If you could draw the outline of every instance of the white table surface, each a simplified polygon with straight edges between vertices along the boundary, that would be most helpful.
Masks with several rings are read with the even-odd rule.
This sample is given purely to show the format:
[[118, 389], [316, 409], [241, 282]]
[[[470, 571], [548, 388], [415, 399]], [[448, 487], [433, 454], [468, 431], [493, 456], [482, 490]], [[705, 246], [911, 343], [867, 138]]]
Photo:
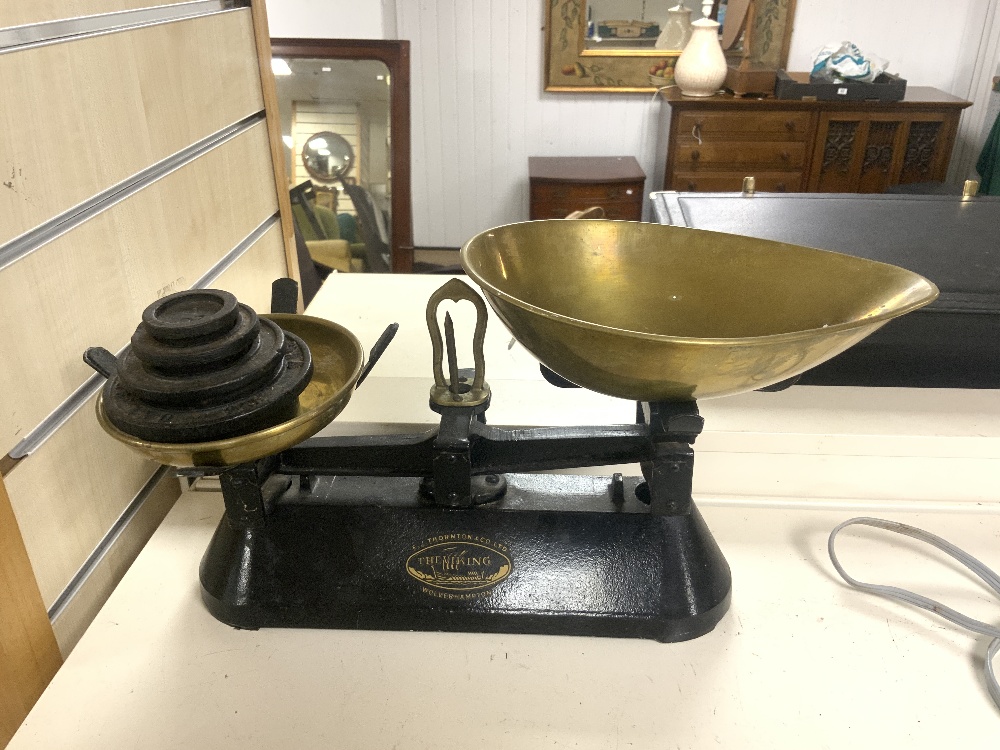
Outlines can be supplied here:
[[[696, 447], [696, 500], [734, 572], [733, 607], [712, 634], [681, 644], [595, 638], [354, 631], [285, 630], [237, 631], [212, 619], [200, 601], [197, 566], [223, 509], [218, 493], [186, 492], [125, 577], [9, 745], [21, 748], [692, 748], [996, 748], [1000, 739], [1000, 714], [990, 701], [980, 673], [987, 638], [966, 633], [927, 613], [848, 589], [833, 572], [824, 548], [829, 530], [854, 515], [875, 515], [920, 526], [949, 539], [995, 568], [1000, 568], [1000, 406], [996, 392], [795, 388], [780, 394], [751, 394], [701, 404], [708, 423]], [[434, 422], [426, 407], [430, 353], [422, 321], [423, 302], [444, 277], [343, 276], [330, 279], [309, 311], [336, 319], [369, 344], [391, 319], [404, 325], [383, 360], [328, 432], [381, 431]], [[557, 390], [541, 382], [533, 359], [493, 322], [487, 352], [487, 377], [494, 390], [491, 424], [563, 424], [631, 421], [635, 405], [576, 390]], [[1000, 622], [1000, 605], [984, 588], [933, 551], [874, 529], [843, 532], [841, 559], [859, 578], [911, 587], [989, 622]]]

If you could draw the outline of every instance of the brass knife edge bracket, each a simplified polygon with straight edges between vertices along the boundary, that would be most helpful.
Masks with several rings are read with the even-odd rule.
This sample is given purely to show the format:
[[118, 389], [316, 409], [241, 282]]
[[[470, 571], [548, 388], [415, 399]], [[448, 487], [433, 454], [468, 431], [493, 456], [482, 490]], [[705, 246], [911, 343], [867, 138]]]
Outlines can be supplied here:
[[[485, 381], [484, 343], [488, 312], [484, 301], [475, 290], [459, 279], [451, 279], [430, 296], [426, 310], [426, 319], [432, 345], [432, 362], [435, 382], [430, 391], [430, 401], [437, 406], [477, 406], [488, 402], [490, 395], [489, 385]], [[437, 320], [437, 310], [443, 300], [458, 302], [464, 300], [472, 302], [476, 309], [476, 323], [473, 338], [473, 354], [475, 366], [473, 381], [470, 388], [465, 382], [460, 384], [469, 390], [461, 392], [458, 387], [452, 388], [452, 381], [458, 379], [457, 369], [453, 368], [449, 379], [445, 379], [442, 362], [446, 349]], [[453, 332], [446, 330], [449, 340], [449, 352], [453, 357], [454, 345]]]

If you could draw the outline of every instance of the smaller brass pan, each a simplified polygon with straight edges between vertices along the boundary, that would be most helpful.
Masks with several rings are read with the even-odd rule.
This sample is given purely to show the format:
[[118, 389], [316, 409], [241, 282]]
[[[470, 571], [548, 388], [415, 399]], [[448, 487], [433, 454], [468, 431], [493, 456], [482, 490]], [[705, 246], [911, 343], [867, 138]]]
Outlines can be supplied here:
[[297, 414], [291, 419], [267, 429], [233, 438], [201, 443], [160, 443], [141, 440], [118, 430], [108, 419], [102, 402], [103, 393], [97, 397], [97, 415], [102, 428], [116, 439], [160, 463], [180, 467], [211, 466], [229, 466], [256, 460], [285, 450], [312, 436], [332, 421], [346, 406], [352, 395], [363, 365], [364, 355], [361, 344], [351, 332], [336, 323], [305, 315], [273, 314], [261, 315], [303, 339], [312, 353], [314, 368], [312, 379], [299, 397]]

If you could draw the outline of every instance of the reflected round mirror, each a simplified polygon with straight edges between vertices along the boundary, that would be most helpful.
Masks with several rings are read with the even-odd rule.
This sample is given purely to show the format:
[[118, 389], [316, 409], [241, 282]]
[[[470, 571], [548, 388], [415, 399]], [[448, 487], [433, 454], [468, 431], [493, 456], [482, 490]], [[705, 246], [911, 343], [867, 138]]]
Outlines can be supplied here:
[[328, 131], [323, 131], [310, 137], [303, 147], [302, 152], [303, 165], [310, 176], [321, 182], [333, 182], [347, 174], [353, 166], [355, 157], [354, 151], [350, 143], [341, 135]]

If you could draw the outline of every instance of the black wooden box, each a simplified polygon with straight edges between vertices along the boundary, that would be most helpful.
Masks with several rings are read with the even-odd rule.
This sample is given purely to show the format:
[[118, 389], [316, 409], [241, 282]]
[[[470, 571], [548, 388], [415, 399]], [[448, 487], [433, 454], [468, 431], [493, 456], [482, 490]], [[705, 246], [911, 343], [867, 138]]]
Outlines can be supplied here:
[[891, 102], [904, 100], [907, 81], [892, 74], [882, 73], [871, 83], [852, 81], [837, 83], [811, 81], [808, 73], [790, 73], [779, 69], [776, 75], [775, 98], [785, 100], [801, 100], [834, 101], [838, 100], [857, 101], [873, 100]]
[[973, 198], [933, 195], [785, 194], [661, 193], [651, 195], [657, 222], [732, 233], [837, 251], [897, 265], [921, 274], [937, 284], [942, 294], [934, 303], [890, 322], [856, 346], [802, 375], [801, 384], [826, 385], [970, 388], [1000, 388], [1000, 197], [985, 196]]

